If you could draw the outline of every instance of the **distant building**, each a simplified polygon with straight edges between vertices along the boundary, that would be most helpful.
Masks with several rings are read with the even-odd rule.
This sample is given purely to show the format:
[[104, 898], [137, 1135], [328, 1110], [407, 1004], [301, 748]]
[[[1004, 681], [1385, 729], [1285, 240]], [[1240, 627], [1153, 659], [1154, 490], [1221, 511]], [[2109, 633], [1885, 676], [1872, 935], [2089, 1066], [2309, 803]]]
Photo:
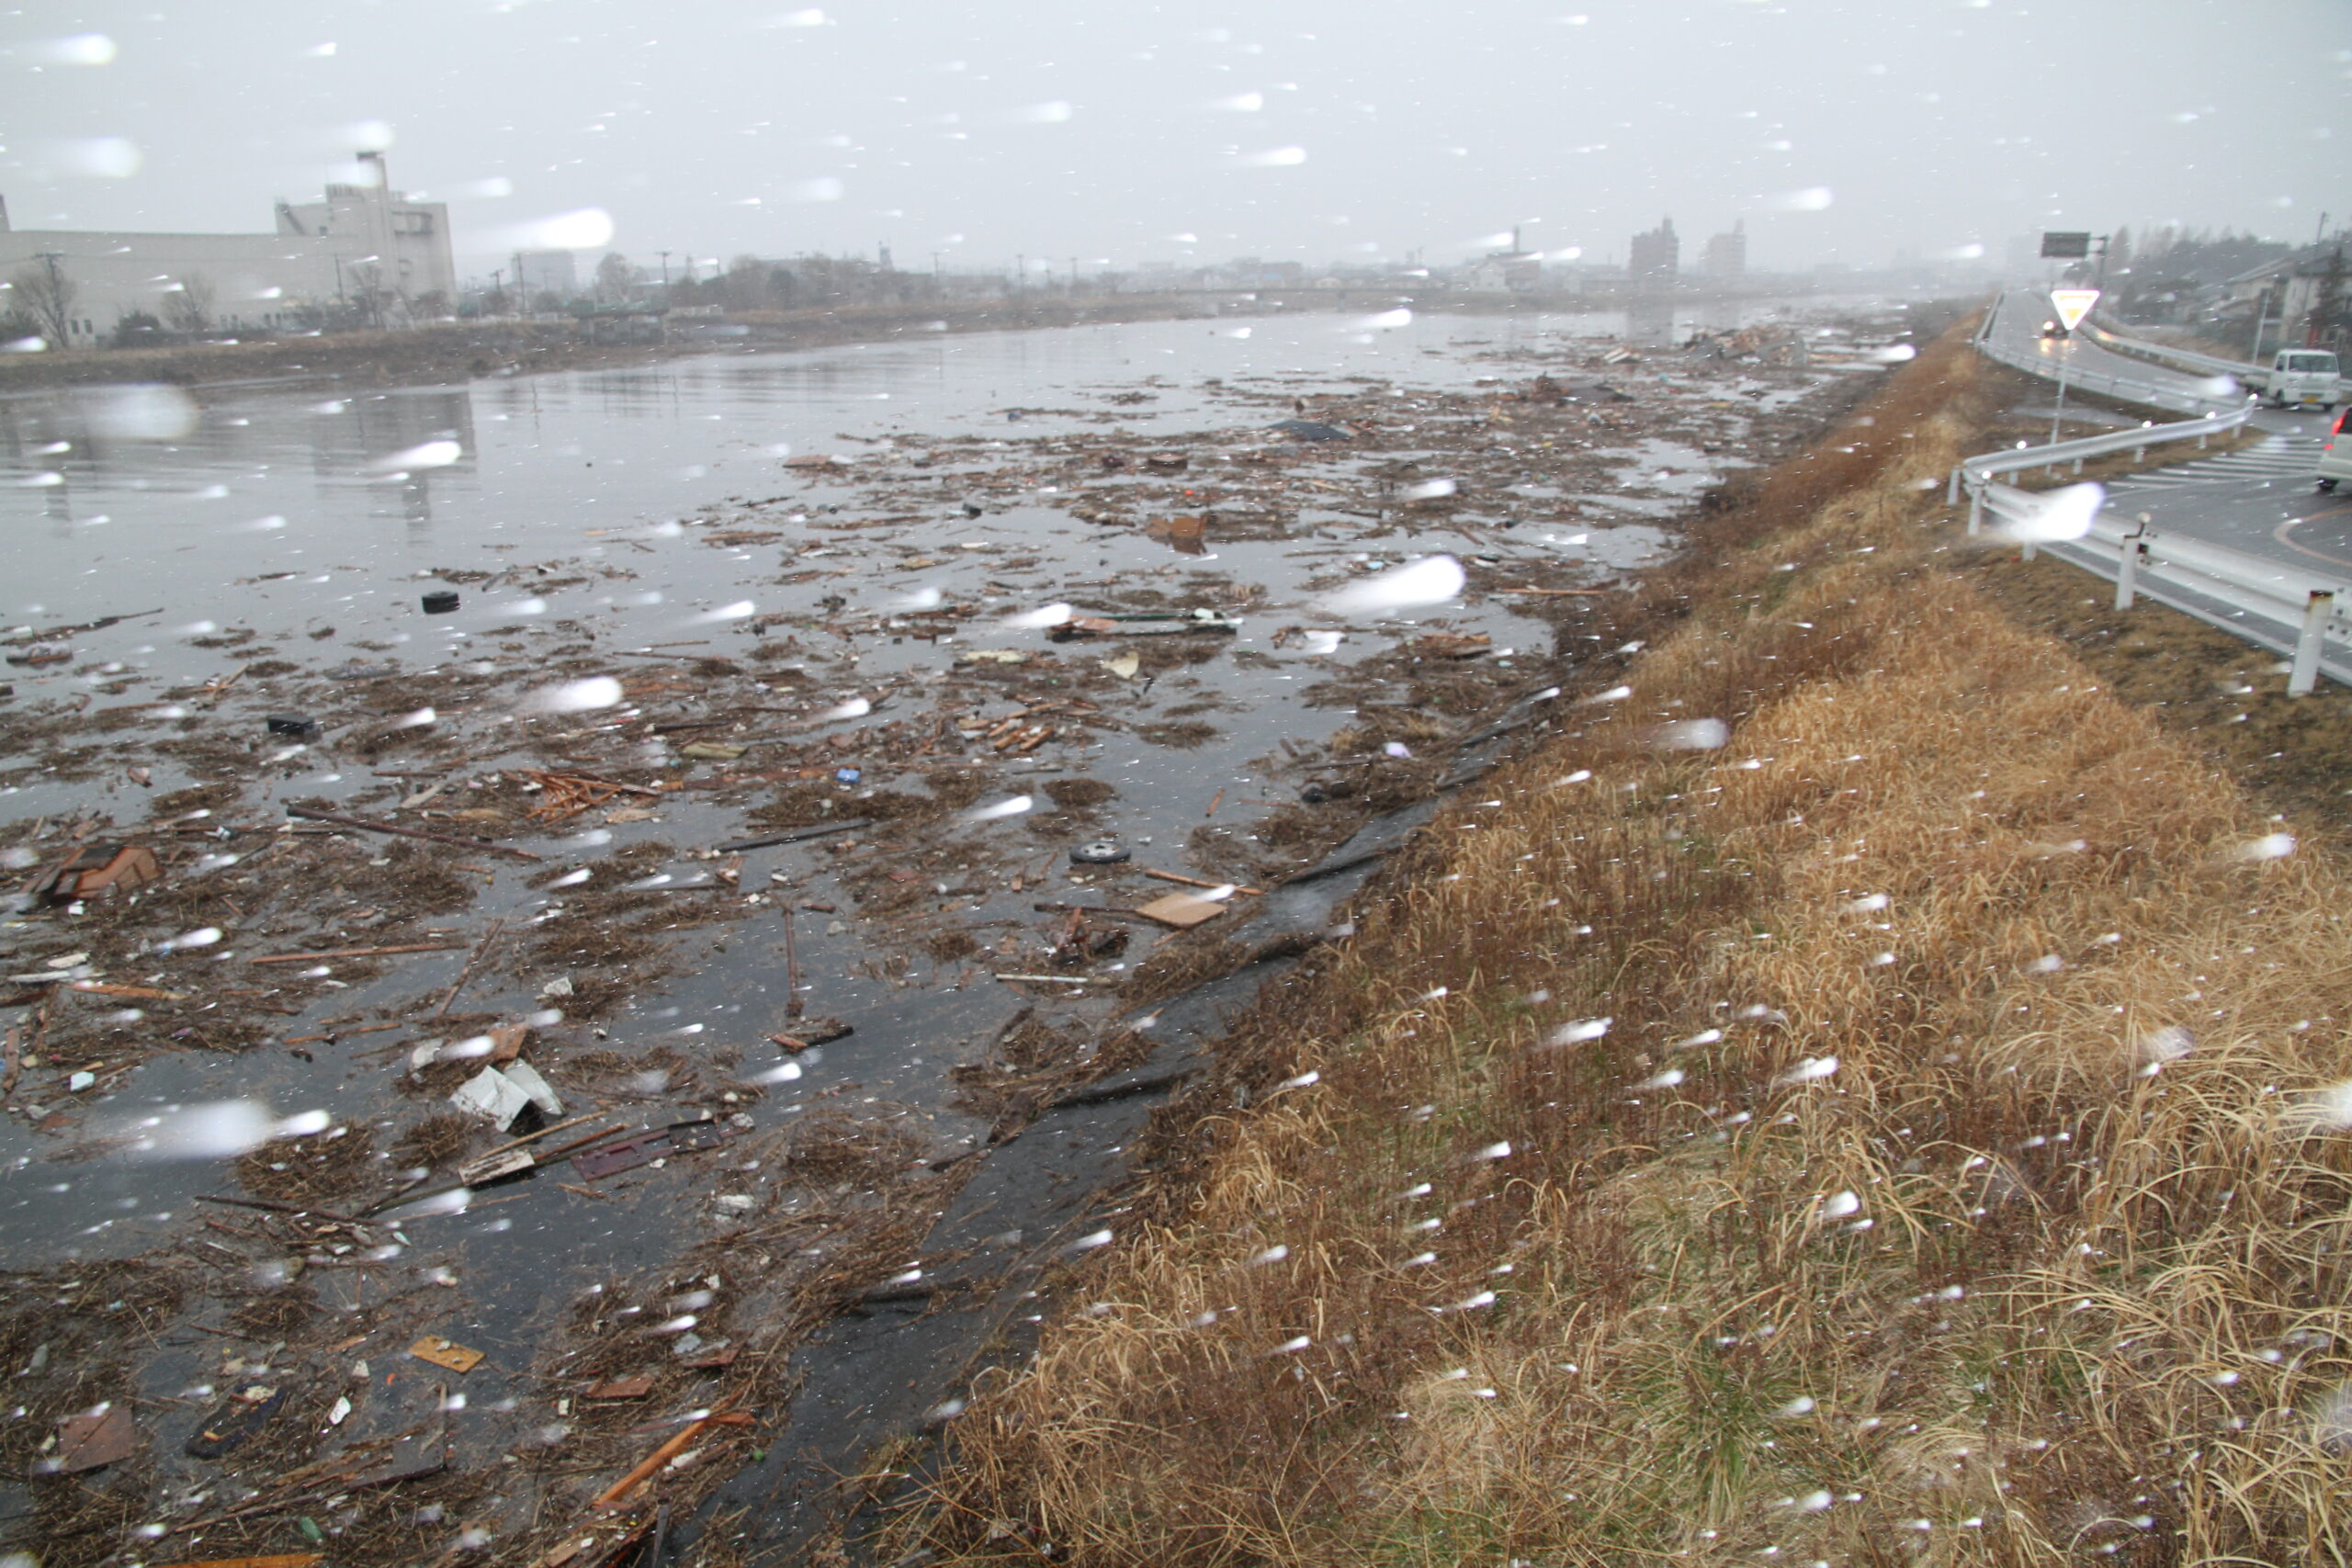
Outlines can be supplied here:
[[1629, 250], [1628, 275], [1637, 288], [1671, 288], [1679, 276], [1679, 241], [1670, 216], [1664, 219], [1658, 229], [1633, 236]]
[[515, 258], [518, 270], [517, 284], [526, 297], [534, 299], [542, 293], [553, 293], [566, 301], [575, 298], [580, 292], [575, 254], [568, 250], [520, 252]]
[[1702, 255], [1702, 272], [1710, 279], [1719, 281], [1737, 281], [1745, 276], [1747, 265], [1747, 244], [1743, 220], [1736, 221], [1730, 231], [1714, 235], [1707, 241]]
[[0, 314], [17, 312], [40, 321], [44, 313], [17, 295], [14, 280], [31, 271], [34, 289], [64, 298], [65, 344], [87, 347], [111, 335], [127, 317], [146, 316], [178, 331], [251, 330], [300, 324], [332, 313], [395, 326], [451, 308], [456, 284], [446, 205], [411, 201], [389, 187], [380, 154], [362, 153], [370, 184], [326, 186], [322, 201], [277, 205], [274, 233], [200, 234], [12, 229], [0, 203]]
[[2335, 235], [2244, 272], [2228, 280], [2229, 299], [2222, 308], [2223, 314], [2256, 323], [2262, 339], [2252, 351], [2256, 359], [2278, 346], [2321, 346], [2331, 339], [2330, 324], [2317, 320], [2316, 311], [2332, 262], [2339, 267], [2352, 255], [2352, 238], [2340, 231]]
[[1247, 288], [1299, 287], [1306, 276], [1304, 265], [1296, 262], [1267, 262], [1261, 258], [1245, 256], [1235, 258], [1210, 270], [1210, 277], [1218, 284]]
[[1541, 288], [1544, 280], [1541, 253], [1526, 251], [1521, 244], [1520, 231], [1514, 228], [1510, 250], [1492, 252], [1464, 269], [1459, 278], [1461, 287], [1475, 292], [1531, 292]]

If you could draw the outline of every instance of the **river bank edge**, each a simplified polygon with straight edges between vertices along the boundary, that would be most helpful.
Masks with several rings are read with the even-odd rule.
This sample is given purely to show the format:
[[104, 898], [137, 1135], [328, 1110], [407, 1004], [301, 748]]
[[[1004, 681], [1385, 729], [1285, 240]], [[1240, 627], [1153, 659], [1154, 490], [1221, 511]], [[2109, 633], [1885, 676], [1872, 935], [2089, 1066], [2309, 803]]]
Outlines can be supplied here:
[[[926, 335], [1283, 314], [1316, 315], [1409, 309], [1454, 315], [1577, 314], [1644, 310], [1666, 312], [1727, 301], [1704, 295], [1687, 299], [1544, 294], [1465, 293], [1421, 299], [1374, 287], [1267, 293], [1250, 289], [1106, 295], [1085, 299], [1044, 297], [974, 302], [831, 307], [797, 311], [741, 311], [694, 320], [691, 331], [657, 344], [599, 343], [583, 338], [572, 323], [540, 321], [451, 322], [414, 328], [130, 349], [95, 349], [0, 355], [0, 399], [62, 388], [154, 382], [193, 388], [306, 378], [335, 379], [373, 387], [439, 385], [555, 371], [625, 368], [718, 353], [796, 351], [899, 341]], [[1784, 297], [1792, 304], [1814, 298], [1801, 291]]]
[[0, 396], [67, 387], [158, 382], [189, 388], [298, 378], [331, 378], [371, 386], [446, 384], [554, 371], [625, 368], [712, 353], [803, 350], [897, 341], [930, 334], [1012, 331], [1212, 317], [1257, 310], [1238, 292], [1230, 297], [1134, 294], [1079, 302], [1049, 299], [906, 306], [861, 306], [788, 312], [743, 312], [696, 322], [696, 333], [653, 344], [602, 344], [585, 340], [570, 322], [496, 321], [434, 325], [410, 329], [153, 348], [13, 355], [0, 358]]
[[[1110, 1240], [1066, 1267], [1033, 1353], [982, 1374], [909, 1507], [858, 1552], [877, 1561], [1302, 1562], [1861, 1555], [1899, 1531], [1969, 1531], [2001, 1562], [2069, 1549], [2332, 1551], [2325, 1421], [2231, 1446], [2253, 1411], [2313, 1409], [2347, 1373], [2324, 1245], [2294, 1228], [2339, 1161], [2249, 1111], [2295, 1103], [2352, 1067], [2342, 1026], [2315, 1032], [2344, 873], [2325, 852], [2249, 853], [2281, 841], [2208, 741], [2124, 701], [2013, 603], [2014, 550], [1967, 550], [1934, 491], [1957, 455], [1978, 449], [2010, 390], [1950, 333], [1813, 448], [1695, 523], [1682, 565], [1612, 599], [1600, 635], [1650, 645], [1570, 684], [1578, 723], [1451, 805], [1284, 995], [1243, 1015], [1194, 1085], [1153, 1119]], [[2188, 1299], [2162, 1285], [2225, 1254], [2244, 1260], [2226, 1290]], [[2157, 655], [2190, 664], [2217, 651], [2158, 631]], [[2173, 1373], [2207, 1367], [2193, 1400]]]

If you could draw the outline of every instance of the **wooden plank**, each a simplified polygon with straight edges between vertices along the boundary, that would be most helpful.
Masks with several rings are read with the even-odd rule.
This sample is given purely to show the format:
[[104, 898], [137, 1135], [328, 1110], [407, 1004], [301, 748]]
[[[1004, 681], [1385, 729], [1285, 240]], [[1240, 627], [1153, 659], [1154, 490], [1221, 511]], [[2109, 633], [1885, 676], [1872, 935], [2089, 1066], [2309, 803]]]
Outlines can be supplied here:
[[410, 1355], [462, 1374], [469, 1371], [485, 1359], [483, 1352], [461, 1346], [437, 1336], [425, 1335], [408, 1348]]
[[1227, 907], [1222, 903], [1185, 894], [1170, 894], [1137, 908], [1134, 913], [1175, 929], [1190, 929], [1217, 917]]

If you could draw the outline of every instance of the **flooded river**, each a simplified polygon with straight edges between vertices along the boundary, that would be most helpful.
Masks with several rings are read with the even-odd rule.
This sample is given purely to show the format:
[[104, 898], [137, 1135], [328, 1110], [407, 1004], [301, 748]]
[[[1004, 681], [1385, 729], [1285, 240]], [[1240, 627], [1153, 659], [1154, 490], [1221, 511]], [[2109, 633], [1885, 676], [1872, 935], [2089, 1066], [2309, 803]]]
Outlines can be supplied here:
[[[711, 1270], [685, 1348], [751, 1341], [760, 1278], [821, 1268], [857, 1206], [935, 1215], [930, 1172], [1002, 1136], [1001, 1103], [956, 1084], [1028, 1017], [1076, 1053], [1044, 1064], [1075, 1075], [1120, 1013], [1120, 984], [1175, 935], [1123, 912], [1189, 876], [1240, 924], [1250, 884], [1308, 863], [1367, 809], [1383, 776], [1430, 787], [1451, 734], [1542, 685], [1574, 649], [1575, 595], [1663, 555], [1666, 520], [1728, 472], [1781, 451], [1843, 374], [1662, 351], [1603, 361], [1619, 338], [1680, 339], [1693, 322], [1396, 315], [1244, 317], [984, 335], [405, 389], [298, 384], [61, 392], [0, 401], [0, 520], [18, 567], [0, 592], [18, 661], [0, 760], [0, 841], [21, 874], [77, 843], [153, 837], [167, 877], [137, 902], [20, 906], [1, 934], [22, 991], [0, 1143], [0, 1250], [22, 1271], [203, 1247], [243, 1261], [186, 1315], [306, 1276], [310, 1301], [362, 1337], [423, 1327], [479, 1348], [460, 1459], [568, 1440], [547, 1358], [596, 1353], [599, 1294], [650, 1313]], [[419, 1137], [502, 1019], [530, 1025], [530, 1055], [584, 1127], [709, 1119], [731, 1142], [604, 1180], [529, 1177], [307, 1240], [216, 1203], [334, 1166], [293, 1207], [345, 1215], [374, 1196], [451, 1185]], [[221, 1348], [185, 1334], [125, 1375], [158, 1421], [212, 1396]], [[146, 1508], [219, 1506], [218, 1480], [174, 1458]], [[315, 1381], [358, 1339], [319, 1326], [276, 1348]], [[288, 803], [441, 835], [433, 844], [288, 822]], [[556, 774], [613, 786], [591, 812], [546, 813]], [[1206, 634], [1128, 638], [1136, 615], [1216, 615]], [[350, 1429], [390, 1433], [418, 1414], [386, 1393]], [[1055, 981], [1023, 981], [1086, 926], [1093, 942]], [[815, 827], [833, 836], [736, 852], [711, 846]], [[806, 1051], [792, 1039], [821, 1017], [850, 1031]], [[1069, 852], [1102, 840], [1127, 858], [1088, 866]], [[1322, 834], [1308, 806], [1344, 795]]]

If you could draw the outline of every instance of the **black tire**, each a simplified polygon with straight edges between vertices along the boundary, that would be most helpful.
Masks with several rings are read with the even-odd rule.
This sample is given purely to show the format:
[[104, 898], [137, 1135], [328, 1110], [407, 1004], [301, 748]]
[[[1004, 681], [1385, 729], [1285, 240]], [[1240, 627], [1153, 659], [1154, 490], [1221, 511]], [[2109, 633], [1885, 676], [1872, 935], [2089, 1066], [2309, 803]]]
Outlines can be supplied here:
[[2338, 480], [2334, 478], [2321, 478], [2316, 482], [2317, 491], [2322, 493], [2334, 493], [2336, 490]]

